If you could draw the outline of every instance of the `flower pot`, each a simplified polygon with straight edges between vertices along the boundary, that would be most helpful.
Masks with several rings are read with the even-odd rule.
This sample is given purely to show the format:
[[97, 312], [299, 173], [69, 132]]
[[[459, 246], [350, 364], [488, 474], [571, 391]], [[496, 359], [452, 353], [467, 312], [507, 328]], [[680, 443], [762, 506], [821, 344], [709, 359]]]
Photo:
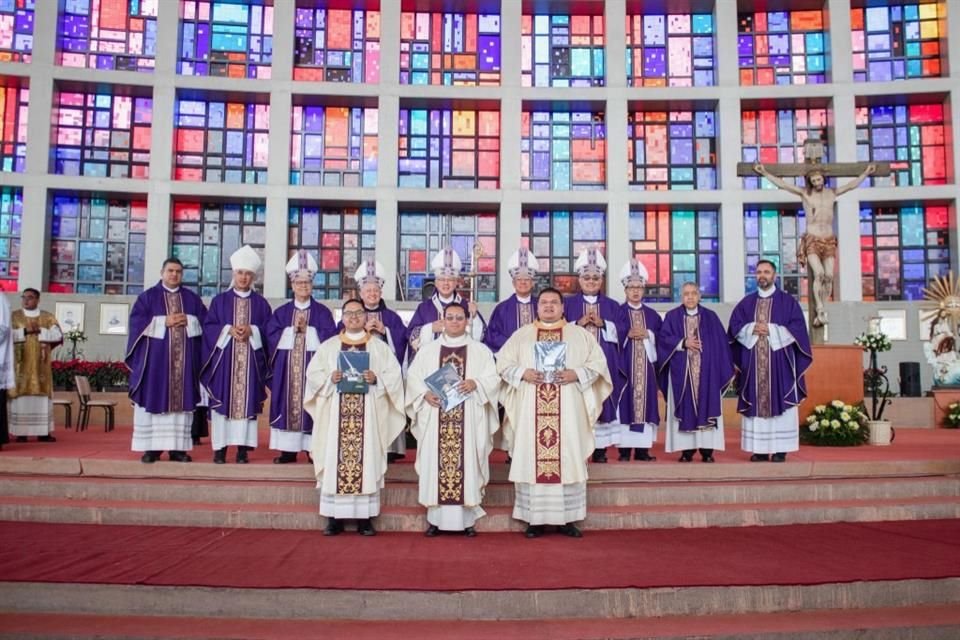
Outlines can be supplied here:
[[891, 421], [883, 420], [878, 421], [868, 421], [867, 424], [869, 431], [869, 444], [880, 446], [887, 446], [891, 444], [893, 440], [893, 430]]

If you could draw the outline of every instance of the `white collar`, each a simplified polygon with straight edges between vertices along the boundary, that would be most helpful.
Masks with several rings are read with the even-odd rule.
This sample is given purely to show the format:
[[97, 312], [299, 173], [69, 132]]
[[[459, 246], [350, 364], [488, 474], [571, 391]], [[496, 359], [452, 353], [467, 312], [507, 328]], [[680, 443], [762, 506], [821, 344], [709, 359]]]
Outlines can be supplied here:
[[445, 298], [438, 293], [437, 298], [442, 305], [447, 305], [455, 301], [457, 296], [455, 292], [450, 298]]
[[169, 288], [165, 285], [161, 283], [162, 288], [166, 291], [171, 293], [175, 293], [179, 291], [180, 290], [180, 286], [174, 289]]
[[771, 296], [775, 293], [776, 289], [775, 284], [768, 289], [764, 290], [758, 287], [757, 291], [759, 298], [766, 298]]
[[240, 291], [234, 288], [232, 290], [237, 296], [242, 298], [246, 298], [250, 296], [252, 292], [252, 289], [245, 291]]
[[308, 309], [310, 306], [310, 300], [305, 301], [301, 302], [295, 299], [293, 300], [295, 308], [303, 310], [304, 309]]
[[41, 312], [39, 308], [36, 308], [31, 310], [23, 309], [22, 310], [25, 316], [33, 318], [39, 316]]
[[690, 316], [697, 315], [699, 310], [699, 306], [696, 308], [691, 310], [684, 307], [686, 314]]
[[520, 297], [519, 295], [515, 295], [516, 299], [518, 303], [525, 304], [529, 304], [532, 300], [532, 295], [529, 295], [525, 297]]
[[357, 341], [362, 339], [366, 334], [366, 330], [362, 330], [358, 332], [345, 331], [345, 336], [349, 339], [353, 341]]
[[460, 336], [456, 337], [451, 337], [444, 333], [441, 337], [442, 343], [448, 346], [462, 346], [466, 344], [470, 340], [470, 336], [466, 333]]
[[552, 328], [558, 325], [563, 322], [563, 319], [552, 322], [548, 322], [540, 320], [540, 324], [542, 325], [546, 328]]
[[628, 302], [627, 305], [630, 309], [638, 310], [643, 308], [643, 304], [642, 302], [637, 305], [636, 306], [631, 303]]
[[596, 303], [598, 299], [598, 295], [588, 295], [584, 294], [583, 297], [585, 301], [589, 304], [594, 304]]

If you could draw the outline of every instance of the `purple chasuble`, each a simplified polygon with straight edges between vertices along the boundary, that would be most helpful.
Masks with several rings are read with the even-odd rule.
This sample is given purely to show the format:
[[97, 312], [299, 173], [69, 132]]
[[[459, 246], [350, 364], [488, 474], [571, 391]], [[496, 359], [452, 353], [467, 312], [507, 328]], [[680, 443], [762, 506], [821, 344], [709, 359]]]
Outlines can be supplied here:
[[625, 302], [622, 306], [622, 326], [618, 327], [621, 349], [620, 369], [624, 379], [624, 385], [619, 402], [619, 414], [622, 424], [629, 424], [631, 431], [643, 432], [645, 423], [658, 424], [660, 420], [657, 390], [662, 387], [655, 364], [649, 361], [644, 346], [644, 341], [627, 337], [631, 328], [635, 326], [644, 328], [654, 335], [659, 336], [662, 322], [659, 314], [645, 304], [639, 309], [633, 309]]
[[[272, 314], [270, 306], [260, 294], [253, 292], [246, 298], [239, 296], [232, 289], [216, 296], [212, 301], [204, 325], [204, 344], [207, 357], [201, 372], [201, 381], [210, 396], [210, 408], [230, 419], [254, 419], [262, 410], [262, 405], [266, 397], [266, 386], [269, 376], [268, 362], [269, 358], [266, 328]], [[231, 338], [224, 348], [216, 346], [225, 325], [247, 325], [258, 326], [263, 343], [263, 349], [254, 350], [249, 340], [243, 343]]]
[[491, 315], [483, 341], [495, 354], [516, 330], [525, 325], [531, 323], [536, 320], [537, 300], [536, 296], [531, 296], [530, 303], [520, 303], [515, 293], [497, 305]]
[[[775, 417], [796, 406], [807, 396], [804, 375], [812, 362], [812, 351], [805, 321], [800, 306], [792, 296], [778, 289], [770, 296], [762, 298], [756, 293], [746, 296], [732, 311], [728, 333], [735, 364], [740, 370], [738, 385], [738, 412], [750, 417]], [[793, 343], [776, 351], [771, 350], [767, 336], [761, 336], [750, 350], [735, 339], [737, 335], [748, 323], [761, 321], [782, 326], [790, 332], [794, 339]]]
[[[681, 305], [667, 313], [658, 336], [658, 368], [669, 375], [669, 383], [675, 400], [674, 417], [679, 420], [679, 430], [692, 431], [716, 426], [717, 417], [722, 415], [721, 399], [722, 393], [735, 375], [731, 353], [722, 323], [714, 312], [698, 305], [696, 315], [689, 315], [685, 307]], [[677, 348], [685, 338], [693, 335], [700, 337], [702, 352]]]
[[602, 329], [591, 325], [583, 328], [592, 334], [598, 341], [604, 354], [613, 383], [613, 392], [604, 402], [601, 414], [598, 420], [599, 424], [617, 421], [617, 404], [625, 382], [620, 363], [620, 328], [624, 325], [620, 306], [615, 300], [603, 295], [597, 295], [596, 304], [589, 305], [581, 292], [564, 299], [564, 316], [567, 322], [575, 323], [586, 314], [591, 306], [596, 309], [601, 320], [610, 322], [617, 327], [618, 341], [603, 340]]
[[303, 318], [307, 326], [315, 329], [320, 344], [337, 334], [332, 312], [326, 307], [311, 298], [307, 309], [298, 309], [292, 301], [278, 307], [271, 317], [266, 329], [266, 340], [271, 357], [270, 398], [270, 427], [279, 430], [312, 433], [312, 419], [303, 408], [303, 395], [307, 367], [315, 352], [307, 349], [306, 332], [300, 333], [294, 332], [294, 343], [292, 349], [277, 349], [285, 328], [295, 328], [298, 318]]
[[131, 371], [129, 383], [129, 396], [135, 404], [153, 414], [192, 412], [200, 401], [199, 373], [202, 361], [202, 336], [187, 337], [185, 327], [167, 328], [163, 338], [153, 338], [143, 335], [155, 317], [176, 313], [182, 313], [195, 316], [202, 325], [207, 313], [200, 296], [182, 286], [175, 292], [169, 292], [159, 283], [140, 294], [135, 301], [129, 320], [129, 335], [125, 361]]
[[[422, 301], [418, 306], [412, 319], [407, 329], [407, 338], [409, 346], [407, 354], [408, 362], [412, 362], [417, 350], [411, 344], [419, 338], [422, 330], [430, 331], [430, 327], [426, 326], [437, 320], [442, 319], [446, 305], [441, 302], [438, 294], [434, 293], [430, 299]], [[461, 297], [459, 293], [454, 293], [452, 302], [467, 304], [467, 300]], [[478, 315], [485, 328], [487, 323], [478, 311]], [[468, 320], [467, 332], [470, 333], [472, 321]], [[432, 337], [437, 338], [441, 332], [434, 332]]]

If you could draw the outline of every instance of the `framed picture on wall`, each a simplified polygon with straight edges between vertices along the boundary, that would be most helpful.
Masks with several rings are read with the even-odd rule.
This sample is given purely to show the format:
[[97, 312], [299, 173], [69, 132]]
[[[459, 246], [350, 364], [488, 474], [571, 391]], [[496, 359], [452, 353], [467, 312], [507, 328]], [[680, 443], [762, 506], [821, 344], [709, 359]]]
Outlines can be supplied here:
[[878, 310], [877, 313], [880, 319], [880, 330], [885, 334], [893, 341], [902, 341], [907, 339], [907, 325], [906, 310], [902, 309], [894, 309], [890, 310]]
[[84, 330], [84, 314], [85, 304], [81, 302], [55, 302], [55, 316], [63, 333], [75, 330]]
[[99, 311], [99, 333], [102, 335], [127, 335], [128, 329], [129, 305], [125, 303], [101, 303]]

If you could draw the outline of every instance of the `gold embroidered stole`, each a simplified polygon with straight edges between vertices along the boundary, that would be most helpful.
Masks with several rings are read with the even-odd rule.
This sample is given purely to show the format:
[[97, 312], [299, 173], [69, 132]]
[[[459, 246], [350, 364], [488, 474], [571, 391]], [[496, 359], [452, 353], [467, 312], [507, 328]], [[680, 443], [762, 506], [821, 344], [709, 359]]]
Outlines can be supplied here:
[[[365, 309], [367, 321], [372, 319], [382, 324], [382, 316], [380, 312], [375, 310], [373, 311]], [[371, 334], [388, 343], [387, 335], [386, 334], [389, 330], [384, 323], [384, 334]]]
[[[337, 481], [336, 494], [341, 495], [358, 495], [362, 492], [365, 394], [341, 393], [340, 397], [339, 410]], [[351, 344], [341, 343], [341, 351], [366, 351], [366, 344]]]
[[[633, 408], [633, 418], [632, 423], [646, 423], [646, 402], [648, 366], [643, 341], [639, 339], [631, 339], [632, 355], [631, 359], [633, 390], [632, 400]], [[646, 329], [645, 316], [642, 309], [633, 309], [628, 307], [631, 328], [637, 328]]]
[[[687, 363], [687, 375], [690, 386], [692, 402], [695, 409], [698, 405], [701, 367], [701, 351], [686, 349]], [[685, 314], [685, 334], [686, 338], [699, 338], [699, 314], [693, 315]]]
[[533, 322], [534, 318], [533, 306], [532, 302], [526, 303], [522, 303], [518, 301], [517, 304], [517, 329]]
[[[591, 304], [584, 301], [584, 315], [589, 314], [592, 310], [599, 318], [600, 314], [599, 298], [597, 303]], [[600, 328], [591, 323], [590, 325], [584, 327], [599, 343], [600, 337]]]
[[[561, 398], [559, 385], [552, 383], [536, 385], [535, 427], [536, 449], [535, 471], [537, 484], [559, 484], [561, 480], [561, 459], [560, 455], [561, 435], [560, 425], [561, 417]], [[562, 328], [552, 329], [538, 328], [537, 341], [552, 342], [562, 341]]]
[[[249, 372], [249, 363], [252, 351], [249, 340], [242, 342], [232, 339], [231, 391], [229, 419], [247, 419], [247, 399]], [[243, 298], [238, 296], [234, 296], [233, 326], [242, 326], [250, 324], [250, 297]]]
[[297, 332], [296, 328], [299, 322], [303, 322], [304, 326], [308, 326], [310, 313], [310, 309], [300, 309], [295, 307], [291, 325], [294, 329], [294, 343], [287, 361], [287, 402], [286, 431], [297, 432], [302, 431], [303, 393], [305, 383], [304, 379], [306, 366], [306, 331]]
[[[187, 339], [186, 326], [167, 327], [168, 343], [168, 410], [174, 412], [181, 412], [187, 409], [183, 404], [186, 343]], [[183, 313], [183, 306], [180, 291], [172, 292], [164, 290], [164, 299], [167, 315]]]
[[[52, 397], [53, 393], [52, 369], [49, 357], [42, 361], [44, 345], [37, 334], [24, 335], [24, 341], [13, 343], [15, 377], [15, 387], [8, 390], [8, 397], [12, 399], [22, 396], [43, 396]], [[40, 329], [50, 329], [57, 325], [55, 317], [48, 312], [41, 311], [38, 317], [28, 318], [21, 308], [11, 314], [10, 325], [11, 329], [26, 329], [31, 319], [35, 320]]]
[[[757, 407], [757, 417], [771, 417], [771, 392], [770, 365], [771, 351], [768, 336], [760, 336], [754, 348], [755, 360]], [[755, 322], [769, 325], [772, 309], [772, 297], [758, 299], [754, 318]]]
[[[438, 460], [439, 467], [438, 480], [438, 505], [464, 505], [464, 442], [465, 402], [452, 409], [446, 412], [439, 409]], [[466, 379], [467, 345], [457, 347], [440, 347], [440, 367], [448, 363], [454, 367], [461, 379]]]

